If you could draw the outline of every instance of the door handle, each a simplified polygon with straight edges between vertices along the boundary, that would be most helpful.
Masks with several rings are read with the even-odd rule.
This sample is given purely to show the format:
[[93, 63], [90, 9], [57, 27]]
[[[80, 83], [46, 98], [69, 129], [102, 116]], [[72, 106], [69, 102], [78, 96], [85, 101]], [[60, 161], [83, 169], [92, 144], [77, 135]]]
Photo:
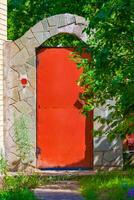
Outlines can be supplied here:
[[74, 102], [74, 106], [78, 109], [81, 109], [83, 107], [83, 103], [79, 100], [76, 100], [75, 104]]

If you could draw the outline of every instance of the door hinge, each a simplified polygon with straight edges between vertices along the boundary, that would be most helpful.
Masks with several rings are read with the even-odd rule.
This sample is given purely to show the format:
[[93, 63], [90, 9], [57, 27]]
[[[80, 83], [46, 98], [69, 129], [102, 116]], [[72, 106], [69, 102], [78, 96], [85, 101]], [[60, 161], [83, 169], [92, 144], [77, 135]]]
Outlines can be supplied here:
[[39, 58], [37, 56], [36, 60], [36, 64], [39, 65]]
[[37, 159], [40, 153], [41, 155], [41, 151], [40, 147], [36, 147], [36, 157]]

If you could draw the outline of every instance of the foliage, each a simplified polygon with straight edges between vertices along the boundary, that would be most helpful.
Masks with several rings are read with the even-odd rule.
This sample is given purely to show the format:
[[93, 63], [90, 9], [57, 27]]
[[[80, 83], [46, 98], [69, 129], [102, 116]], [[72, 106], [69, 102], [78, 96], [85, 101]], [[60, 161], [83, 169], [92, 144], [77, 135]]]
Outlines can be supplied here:
[[56, 35], [52, 37], [46, 41], [42, 44], [42, 47], [80, 47], [78, 48], [82, 47], [86, 47], [87, 46], [86, 43], [85, 43], [77, 38], [76, 36], [70, 34], [66, 34], [62, 33], [57, 35]]
[[14, 40], [18, 38], [24, 34], [29, 28], [45, 17], [47, 17], [58, 14], [65, 13], [74, 13], [79, 15], [83, 15], [83, 13], [82, 9], [84, 5], [88, 3], [88, 0], [62, 0], [55, 0], [57, 1], [51, 0], [8, 0], [8, 38], [12, 40]]
[[8, 165], [7, 161], [2, 153], [0, 155], [0, 174], [5, 175], [7, 174], [8, 170]]
[[92, 0], [89, 4], [85, 6], [84, 10], [86, 14], [86, 18], [90, 21], [89, 25], [86, 31], [89, 37], [88, 41], [89, 49], [92, 55], [92, 62], [88, 63], [86, 59], [82, 61], [83, 73], [80, 78], [80, 85], [84, 87], [84, 92], [81, 99], [84, 99], [86, 104], [86, 113], [94, 107], [101, 105], [105, 105], [107, 99], [115, 101], [115, 105], [107, 104], [106, 106], [110, 111], [109, 115], [106, 119], [98, 116], [97, 120], [103, 123], [106, 123], [110, 127], [109, 132], [109, 137], [115, 137], [119, 135], [123, 137], [127, 133], [134, 133], [134, 70], [133, 63], [134, 65], [133, 32], [133, 23], [134, 9], [133, 11], [134, 3], [132, 0], [102, 0], [104, 1], [96, 0]]
[[[45, 17], [46, 17], [61, 13], [71, 13], [81, 15], [90, 21], [89, 25], [86, 31], [89, 37], [87, 44], [90, 48], [86, 49], [91, 52], [92, 58], [92, 62], [89, 63], [87, 60], [81, 59], [77, 66], [84, 69], [79, 81], [80, 85], [84, 88], [84, 92], [81, 96], [81, 99], [85, 101], [85, 105], [83, 107], [83, 111], [85, 114], [95, 107], [102, 105], [105, 105], [107, 99], [115, 101], [115, 105], [107, 104], [106, 107], [110, 110], [108, 118], [103, 118], [99, 116], [95, 119], [104, 124], [107, 124], [109, 128], [109, 137], [113, 138], [119, 135], [123, 138], [126, 133], [130, 133], [134, 132], [134, 69], [133, 65], [134, 61], [133, 38], [133, 32], [134, 0], [72, 0], [55, 0], [57, 1], [49, 0], [19, 0], [21, 1], [13, 0], [8, 0], [8, 27], [8, 35], [9, 39], [15, 39], [21, 36], [27, 30], [38, 21]], [[63, 39], [61, 35], [60, 43], [65, 44], [66, 40], [70, 41], [69, 38]], [[54, 39], [47, 43], [51, 46], [53, 44], [57, 44], [56, 39]], [[97, 132], [97, 134], [102, 134], [101, 132]]]
[[37, 199], [33, 193], [27, 189], [21, 189], [23, 190], [19, 189], [21, 190], [11, 191], [1, 191], [0, 194], [0, 199], [3, 200], [37, 200]]
[[[4, 177], [4, 189], [7, 190], [15, 191], [23, 188], [29, 188], [27, 189], [35, 188], [41, 184], [42, 183], [42, 180], [41, 180], [39, 175], [34, 174], [30, 175], [18, 174], [14, 176], [8, 176], [8, 175]], [[44, 183], [45, 183], [45, 179], [43, 182]]]
[[[128, 192], [130, 188], [134, 188], [134, 174], [133, 170], [129, 170], [128, 172], [122, 172], [124, 171], [116, 172], [101, 172], [94, 175], [87, 176], [80, 179], [81, 191], [84, 197], [88, 200], [129, 200], [128, 196]], [[134, 198], [131, 198], [131, 200], [133, 200]]]
[[26, 168], [28, 164], [29, 166], [32, 161], [31, 159], [32, 155], [31, 155], [33, 148], [32, 144], [28, 127], [29, 121], [29, 120], [26, 115], [25, 116], [24, 114], [19, 117], [14, 116], [14, 141], [16, 145], [16, 155], [18, 158], [18, 162], [14, 163], [16, 165], [23, 164]]

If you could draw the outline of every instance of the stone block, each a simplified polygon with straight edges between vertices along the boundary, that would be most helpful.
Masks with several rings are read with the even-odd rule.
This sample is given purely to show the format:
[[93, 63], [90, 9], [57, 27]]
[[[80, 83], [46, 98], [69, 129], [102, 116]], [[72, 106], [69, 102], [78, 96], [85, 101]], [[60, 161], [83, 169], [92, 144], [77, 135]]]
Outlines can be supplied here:
[[119, 151], [110, 150], [112, 151], [108, 151], [104, 153], [104, 161], [111, 162], [112, 162], [116, 165], [115, 161], [121, 159], [122, 159], [122, 151], [117, 150]]
[[88, 24], [88, 23], [85, 18], [84, 18], [80, 16], [75, 15], [76, 23], [77, 24], [83, 24], [87, 26]]
[[103, 162], [102, 167], [109, 167], [107, 168], [112, 167], [111, 164], [112, 163], [108, 161], [103, 159]]
[[30, 77], [28, 78], [30, 86], [34, 89], [36, 89], [36, 79], [34, 77]]
[[70, 24], [70, 25], [63, 27], [58, 28], [58, 32], [61, 33], [66, 33], [75, 34], [74, 31], [75, 24]]
[[50, 34], [52, 36], [59, 34], [58, 33], [58, 28], [55, 26], [49, 28]]
[[17, 110], [22, 113], [27, 114], [31, 112], [32, 112], [32, 107], [24, 101], [22, 101], [24, 100], [20, 101], [14, 104], [14, 106], [16, 109]]
[[16, 102], [20, 100], [19, 97], [18, 88], [13, 88], [12, 91], [12, 99], [16, 100], [14, 101]]
[[18, 65], [22, 65], [26, 62], [29, 57], [29, 56], [28, 52], [26, 48], [24, 48], [16, 54], [11, 60], [11, 65], [15, 65], [14, 66]]
[[16, 103], [15, 102], [15, 100], [11, 98], [9, 98], [8, 101], [9, 105]]
[[35, 106], [36, 108], [36, 101], [34, 96], [31, 97], [26, 99], [25, 101], [33, 107]]
[[44, 29], [44, 32], [47, 32], [49, 28], [48, 22], [47, 19], [44, 19], [41, 21]]
[[63, 27], [76, 22], [74, 15], [70, 14], [59, 14], [61, 15], [57, 15], [57, 21], [56, 26], [60, 27], [58, 28]]
[[33, 56], [29, 58], [26, 63], [27, 63], [31, 66], [36, 67], [36, 56]]
[[114, 149], [122, 149], [122, 146], [121, 139], [116, 140], [116, 139], [111, 142], [108, 140], [106, 136], [103, 136], [99, 137], [95, 137], [94, 140], [94, 147], [95, 151], [100, 151], [98, 152], [103, 151], [108, 151]]
[[30, 56], [36, 55], [35, 54], [35, 48], [39, 46], [40, 45], [34, 36], [34, 35], [30, 29], [29, 31], [24, 34], [20, 39], [23, 45], [24, 45], [28, 52]]
[[30, 89], [29, 91], [29, 87], [27, 87], [19, 91], [20, 100], [24, 100], [30, 97], [33, 97], [33, 93], [32, 93]]
[[80, 26], [79, 25], [75, 25], [74, 28], [73, 33], [74, 31], [74, 33], [79, 39], [82, 35], [82, 30]]
[[67, 25], [68, 23], [67, 19], [67, 15], [63, 14], [59, 15], [58, 14], [57, 21], [57, 26], [59, 27], [63, 27]]
[[39, 22], [31, 28], [32, 32], [34, 33], [39, 32], [43, 32], [44, 31], [43, 24], [40, 22]]
[[8, 72], [8, 77], [10, 78], [6, 81], [11, 82], [14, 80], [18, 80], [19, 74], [17, 71], [18, 70], [15, 70], [11, 68], [10, 68]]
[[10, 56], [13, 57], [17, 54], [20, 50], [17, 45], [13, 42], [12, 41], [11, 46]]
[[103, 152], [94, 152], [94, 164], [95, 166], [99, 166], [103, 165]]
[[56, 16], [52, 16], [48, 18], [47, 17], [48, 23], [48, 24], [50, 27], [53, 26], [58, 26], [59, 15], [54, 15]]
[[123, 158], [122, 154], [119, 154], [119, 156], [117, 156], [115, 160], [111, 162], [111, 166], [119, 166], [123, 167]]
[[[27, 72], [28, 80], [29, 82], [29, 78], [32, 79], [36, 80], [36, 68], [35, 68], [30, 65], [25, 65], [25, 66]], [[35, 82], [36, 82], [36, 81], [35, 80]]]
[[80, 38], [82, 41], [86, 43], [88, 40], [88, 34], [87, 36], [86, 32], [83, 32], [81, 37]]
[[[38, 33], [34, 33], [36, 39], [40, 45], [44, 42], [51, 37], [51, 36], [50, 32], [36, 32]], [[54, 29], [53, 27], [52, 29]]]
[[102, 151], [107, 151], [111, 150], [110, 147], [110, 143], [107, 139], [107, 137], [103, 136], [101, 137], [95, 137], [94, 140], [94, 150], [99, 152]]
[[15, 40], [16, 45], [18, 46], [20, 50], [24, 48], [24, 47], [20, 39], [16, 39], [18, 40]]
[[123, 150], [123, 147], [121, 138], [120, 138], [113, 140], [111, 143], [111, 148], [114, 150]]
[[74, 15], [70, 14], [65, 14], [65, 16], [67, 19], [67, 24], [77, 23], [76, 22], [76, 20]]

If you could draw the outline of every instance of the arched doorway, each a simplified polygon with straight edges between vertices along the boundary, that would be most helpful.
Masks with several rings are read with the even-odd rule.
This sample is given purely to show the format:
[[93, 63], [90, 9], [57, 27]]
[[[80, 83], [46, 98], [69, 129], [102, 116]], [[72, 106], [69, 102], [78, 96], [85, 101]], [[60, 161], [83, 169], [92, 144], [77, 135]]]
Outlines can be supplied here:
[[[6, 98], [5, 104], [5, 108], [7, 108], [8, 112], [5, 112], [5, 118], [7, 126], [5, 132], [6, 152], [8, 158], [11, 162], [11, 166], [16, 157], [16, 151], [13, 137], [11, 137], [14, 133], [14, 113], [19, 120], [22, 115], [27, 118], [29, 122], [27, 128], [30, 139], [31, 139], [32, 153], [29, 154], [28, 158], [30, 158], [30, 162], [36, 167], [36, 153], [38, 149], [36, 149], [36, 137], [38, 133], [36, 131], [37, 125], [36, 114], [37, 116], [36, 99], [36, 90], [37, 92], [36, 81], [37, 77], [36, 76], [36, 49], [42, 45], [46, 41], [56, 35], [61, 33], [65, 33], [74, 35], [83, 41], [86, 41], [87, 37], [83, 31], [87, 24], [86, 20], [82, 17], [70, 14], [62, 14], [43, 19], [39, 22], [28, 31], [20, 38], [15, 41], [8, 44], [9, 53], [7, 58], [11, 61], [7, 63], [6, 72], [6, 79], [11, 80], [6, 86], [5, 94]], [[22, 79], [26, 79], [27, 83], [24, 88], [22, 84]]]

